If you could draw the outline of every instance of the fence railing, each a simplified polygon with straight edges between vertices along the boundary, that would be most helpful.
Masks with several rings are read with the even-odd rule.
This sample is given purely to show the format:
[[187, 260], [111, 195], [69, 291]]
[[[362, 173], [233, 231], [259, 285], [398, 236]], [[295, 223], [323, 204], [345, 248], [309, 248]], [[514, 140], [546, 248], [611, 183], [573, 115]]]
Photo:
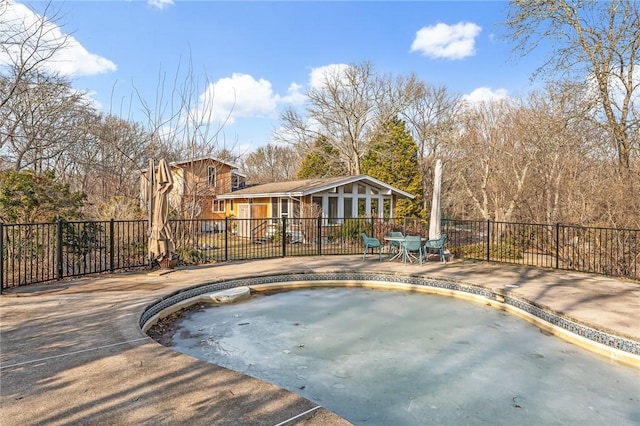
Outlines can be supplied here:
[[[428, 222], [417, 219], [325, 218], [291, 218], [246, 219], [227, 218], [219, 220], [171, 220], [170, 224], [179, 260], [189, 264], [295, 256], [362, 254], [361, 231], [381, 239], [390, 232], [398, 230], [407, 235], [428, 235]], [[640, 230], [541, 224], [446, 219], [441, 222], [442, 232], [448, 235], [446, 248], [454, 257], [494, 262], [585, 272], [640, 280]], [[151, 266], [148, 250], [149, 223], [145, 220], [68, 222], [61, 220], [53, 223], [0, 224], [0, 290], [12, 287], [58, 280], [65, 278]]]

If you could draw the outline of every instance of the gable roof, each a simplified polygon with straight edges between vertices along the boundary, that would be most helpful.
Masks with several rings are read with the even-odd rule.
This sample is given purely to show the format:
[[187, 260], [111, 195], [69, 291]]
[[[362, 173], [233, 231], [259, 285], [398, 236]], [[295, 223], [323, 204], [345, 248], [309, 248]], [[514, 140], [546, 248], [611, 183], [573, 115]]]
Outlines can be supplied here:
[[348, 176], [329, 178], [318, 178], [301, 180], [284, 182], [277, 182], [264, 184], [253, 186], [225, 194], [217, 195], [218, 199], [256, 198], [265, 197], [300, 197], [322, 192], [347, 184], [357, 182], [361, 182], [366, 183], [390, 194], [394, 194], [399, 197], [404, 198], [414, 199], [415, 196], [385, 183], [367, 175], [360, 175], [356, 176]]
[[170, 165], [174, 165], [180, 167], [191, 163], [209, 161], [213, 161], [221, 164], [226, 165], [233, 169], [239, 169], [239, 166], [233, 163], [211, 156], [206, 157], [200, 157], [188, 160], [176, 161], [170, 163]]
[[[239, 170], [239, 166], [235, 164], [215, 157], [210, 156], [208, 157], [201, 157], [188, 160], [176, 161], [169, 162], [168, 164], [170, 167], [183, 168], [190, 163], [210, 161], [229, 166], [233, 173], [237, 174], [244, 177], [247, 175], [240, 171]], [[148, 167], [140, 169], [142, 173], [146, 173], [149, 168]]]

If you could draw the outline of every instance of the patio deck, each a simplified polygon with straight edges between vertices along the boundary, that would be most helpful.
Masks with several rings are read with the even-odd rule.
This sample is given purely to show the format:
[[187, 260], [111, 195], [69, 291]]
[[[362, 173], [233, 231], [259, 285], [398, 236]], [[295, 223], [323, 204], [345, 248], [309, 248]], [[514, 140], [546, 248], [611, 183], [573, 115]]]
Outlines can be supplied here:
[[295, 257], [246, 262], [234, 262], [179, 269], [164, 275], [138, 272], [90, 277], [45, 285], [13, 288], [0, 297], [0, 405], [0, 425], [45, 424], [107, 424], [276, 425], [280, 424], [331, 425], [350, 424], [332, 413], [301, 397], [259, 380], [194, 359], [161, 346], [142, 332], [138, 325], [141, 314], [153, 302], [180, 289], [215, 280], [300, 272], [367, 272], [417, 276], [470, 284], [508, 293], [601, 330], [611, 331], [640, 343], [640, 284], [606, 277], [561, 271], [473, 262], [428, 262], [422, 265], [378, 260], [377, 256], [347, 256]]

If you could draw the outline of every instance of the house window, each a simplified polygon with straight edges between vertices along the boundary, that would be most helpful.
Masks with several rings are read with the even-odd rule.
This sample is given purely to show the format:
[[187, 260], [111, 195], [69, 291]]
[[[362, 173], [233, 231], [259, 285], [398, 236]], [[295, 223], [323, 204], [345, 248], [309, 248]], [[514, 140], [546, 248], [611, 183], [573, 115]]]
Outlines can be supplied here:
[[215, 199], [217, 200], [213, 200], [213, 212], [224, 212], [225, 210], [225, 200], [219, 200]]
[[361, 217], [366, 216], [366, 199], [360, 198], [358, 200], [358, 217]]
[[322, 197], [312, 197], [312, 204], [317, 205], [321, 210], [323, 206], [322, 200]]
[[330, 224], [334, 224], [338, 223], [338, 197], [329, 197], [328, 200], [328, 216], [329, 218], [328, 223]]
[[352, 198], [345, 198], [343, 199], [344, 203], [344, 217], [347, 218], [352, 218], [353, 216], [352, 202]]
[[281, 199], [281, 209], [280, 213], [282, 217], [284, 217], [288, 216], [289, 209], [288, 208], [288, 199]]
[[214, 187], [216, 186], [216, 168], [212, 166], [209, 166], [207, 170], [208, 181], [208, 185]]
[[389, 198], [385, 198], [383, 201], [383, 215], [385, 219], [390, 218], [391, 216], [391, 201]]
[[278, 206], [279, 208], [278, 199], [274, 197], [272, 197], [271, 200], [271, 211], [272, 223], [277, 225], [278, 221], [279, 213]]
[[367, 189], [364, 185], [360, 184], [358, 184], [358, 194], [365, 194], [367, 193], [366, 189]]
[[[301, 218], [300, 217], [300, 201], [298, 200], [292, 200], [292, 212], [291, 217], [297, 219]], [[300, 224], [300, 221], [296, 221], [296, 223]]]
[[373, 217], [377, 217], [378, 215], [378, 199], [372, 199], [371, 202], [370, 216]]

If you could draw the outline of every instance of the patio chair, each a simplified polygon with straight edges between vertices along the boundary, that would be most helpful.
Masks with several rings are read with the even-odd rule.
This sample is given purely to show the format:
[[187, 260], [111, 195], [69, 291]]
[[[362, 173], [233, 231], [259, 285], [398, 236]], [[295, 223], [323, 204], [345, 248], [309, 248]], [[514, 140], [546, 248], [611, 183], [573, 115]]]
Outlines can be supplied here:
[[[390, 257], [394, 254], [398, 254], [402, 248], [402, 242], [400, 241], [390, 241], [388, 255]], [[389, 233], [389, 237], [395, 238], [399, 238], [403, 239], [405, 235], [401, 232], [397, 231], [393, 231]]]
[[378, 248], [379, 254], [379, 261], [382, 261], [382, 246], [380, 242], [377, 238], [373, 237], [369, 237], [365, 232], [362, 232], [361, 234], [365, 247], [363, 256], [363, 260], [365, 260], [367, 252], [370, 248]]
[[424, 252], [425, 260], [428, 261], [428, 255], [430, 251], [436, 251], [440, 255], [441, 261], [446, 263], [446, 259], [444, 253], [444, 246], [447, 238], [447, 234], [442, 234], [440, 238], [436, 239], [429, 240], [425, 243], [424, 248]]
[[[422, 251], [422, 238], [419, 236], [415, 236], [409, 235], [405, 237], [403, 244], [403, 261], [406, 265], [407, 258], [411, 263], [413, 258], [417, 258], [422, 265], [423, 252]], [[412, 253], [416, 253], [415, 257]]]

